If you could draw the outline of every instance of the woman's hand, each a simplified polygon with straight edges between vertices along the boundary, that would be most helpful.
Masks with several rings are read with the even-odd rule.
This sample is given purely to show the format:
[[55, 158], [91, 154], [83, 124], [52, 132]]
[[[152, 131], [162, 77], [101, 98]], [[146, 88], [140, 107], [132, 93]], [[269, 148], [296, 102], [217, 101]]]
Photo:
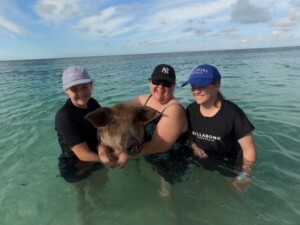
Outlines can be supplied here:
[[251, 179], [250, 175], [246, 174], [248, 173], [242, 172], [235, 178], [235, 179], [232, 184], [235, 188], [236, 190], [240, 192], [244, 192], [247, 191], [248, 187], [249, 182], [250, 184]]
[[194, 153], [194, 154], [200, 158], [206, 158], [208, 157], [204, 150], [200, 148], [194, 143], [190, 145], [192, 146], [191, 147]]
[[127, 162], [131, 159], [131, 157], [127, 155], [122, 151], [115, 151], [111, 149], [104, 145], [101, 145], [98, 147], [98, 151], [100, 160], [106, 167], [111, 168], [123, 168]]
[[117, 163], [118, 159], [113, 153], [113, 151], [106, 146], [101, 144], [98, 148], [98, 153], [100, 160], [102, 164], [109, 168], [113, 168], [117, 167]]

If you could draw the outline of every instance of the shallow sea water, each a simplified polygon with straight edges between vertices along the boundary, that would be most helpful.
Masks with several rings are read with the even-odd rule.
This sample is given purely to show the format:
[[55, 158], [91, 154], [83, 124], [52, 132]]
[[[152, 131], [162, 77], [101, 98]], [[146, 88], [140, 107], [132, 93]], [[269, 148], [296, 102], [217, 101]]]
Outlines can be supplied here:
[[[0, 154], [0, 224], [7, 225], [38, 225], [97, 224], [105, 225], [160, 224], [196, 225], [203, 224], [296, 225], [300, 224], [300, 102], [300, 74], [299, 47], [288, 48], [176, 53], [57, 59], [0, 62], [0, 119], [1, 125]], [[215, 65], [222, 74], [222, 94], [242, 107], [255, 127], [255, 136], [258, 149], [258, 158], [253, 177], [247, 192], [239, 193], [231, 185], [232, 181], [216, 172], [208, 171], [200, 167], [190, 167], [183, 181], [172, 186], [172, 198], [161, 198], [158, 193], [160, 189], [160, 178], [145, 161], [131, 161], [123, 170], [98, 171], [75, 187], [67, 183], [58, 175], [57, 158], [60, 152], [54, 129], [54, 114], [67, 99], [61, 88], [61, 73], [68, 65], [82, 65], [87, 69], [95, 81], [94, 96], [102, 106], [110, 106], [149, 91], [147, 80], [155, 66], [160, 63], [167, 63], [173, 65], [177, 73], [176, 97], [186, 106], [193, 101], [189, 87], [180, 88], [180, 84], [187, 79], [193, 68], [200, 64], [207, 63]]]

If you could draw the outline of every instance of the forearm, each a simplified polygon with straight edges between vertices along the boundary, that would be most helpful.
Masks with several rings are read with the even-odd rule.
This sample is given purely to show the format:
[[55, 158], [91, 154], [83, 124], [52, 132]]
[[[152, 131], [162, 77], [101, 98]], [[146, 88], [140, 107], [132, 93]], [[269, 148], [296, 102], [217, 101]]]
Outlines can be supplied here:
[[143, 156], [151, 154], [166, 152], [167, 150], [171, 148], [171, 145], [169, 145], [165, 143], [164, 143], [160, 145], [155, 144], [155, 142], [151, 141], [152, 142], [148, 142], [144, 143], [142, 151], [137, 155], [142, 156]]
[[251, 148], [253, 149], [245, 150], [243, 152], [243, 160], [242, 171], [247, 174], [251, 174], [252, 171], [256, 161], [257, 157], [256, 153], [256, 149], [255, 148]]
[[255, 161], [250, 161], [244, 158], [243, 159], [242, 172], [246, 173], [244, 174], [249, 174], [249, 176], [252, 172], [253, 168], [255, 164]]
[[96, 153], [90, 150], [88, 146], [84, 141], [83, 143], [81, 143], [72, 147], [72, 150], [76, 156], [77, 156], [79, 160], [87, 162], [100, 162], [100, 159], [98, 153]]
[[81, 161], [90, 162], [100, 162], [100, 159], [98, 153], [90, 152], [79, 156], [77, 156]]
[[244, 173], [251, 174], [252, 171], [255, 163], [257, 159], [257, 153], [256, 146], [253, 135], [251, 132], [250, 134], [239, 140], [243, 153], [243, 163], [242, 170]]

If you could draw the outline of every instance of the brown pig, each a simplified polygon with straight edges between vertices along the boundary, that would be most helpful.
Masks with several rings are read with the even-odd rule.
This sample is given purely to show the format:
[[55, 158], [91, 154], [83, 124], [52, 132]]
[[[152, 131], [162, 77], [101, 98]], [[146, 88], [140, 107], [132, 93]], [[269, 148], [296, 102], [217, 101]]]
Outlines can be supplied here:
[[157, 111], [149, 107], [145, 106], [130, 106], [123, 104], [119, 104], [110, 108], [106, 107], [101, 108], [94, 111], [86, 115], [86, 119], [87, 119], [98, 129], [98, 133], [99, 141], [103, 144], [115, 151], [116, 156], [122, 151], [129, 155], [135, 155], [142, 151], [143, 144], [144, 132], [144, 128], [145, 124], [155, 118], [158, 113]]

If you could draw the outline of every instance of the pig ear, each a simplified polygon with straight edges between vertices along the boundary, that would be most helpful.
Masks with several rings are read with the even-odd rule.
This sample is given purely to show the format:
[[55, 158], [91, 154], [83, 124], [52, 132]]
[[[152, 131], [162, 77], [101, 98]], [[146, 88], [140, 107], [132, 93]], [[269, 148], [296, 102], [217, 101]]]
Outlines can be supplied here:
[[111, 113], [111, 109], [109, 108], [100, 108], [96, 110], [87, 114], [85, 117], [85, 118], [97, 128], [97, 127], [101, 127], [107, 125], [110, 118]]
[[141, 106], [136, 108], [136, 119], [140, 122], [147, 122], [155, 118], [159, 112], [147, 106]]

